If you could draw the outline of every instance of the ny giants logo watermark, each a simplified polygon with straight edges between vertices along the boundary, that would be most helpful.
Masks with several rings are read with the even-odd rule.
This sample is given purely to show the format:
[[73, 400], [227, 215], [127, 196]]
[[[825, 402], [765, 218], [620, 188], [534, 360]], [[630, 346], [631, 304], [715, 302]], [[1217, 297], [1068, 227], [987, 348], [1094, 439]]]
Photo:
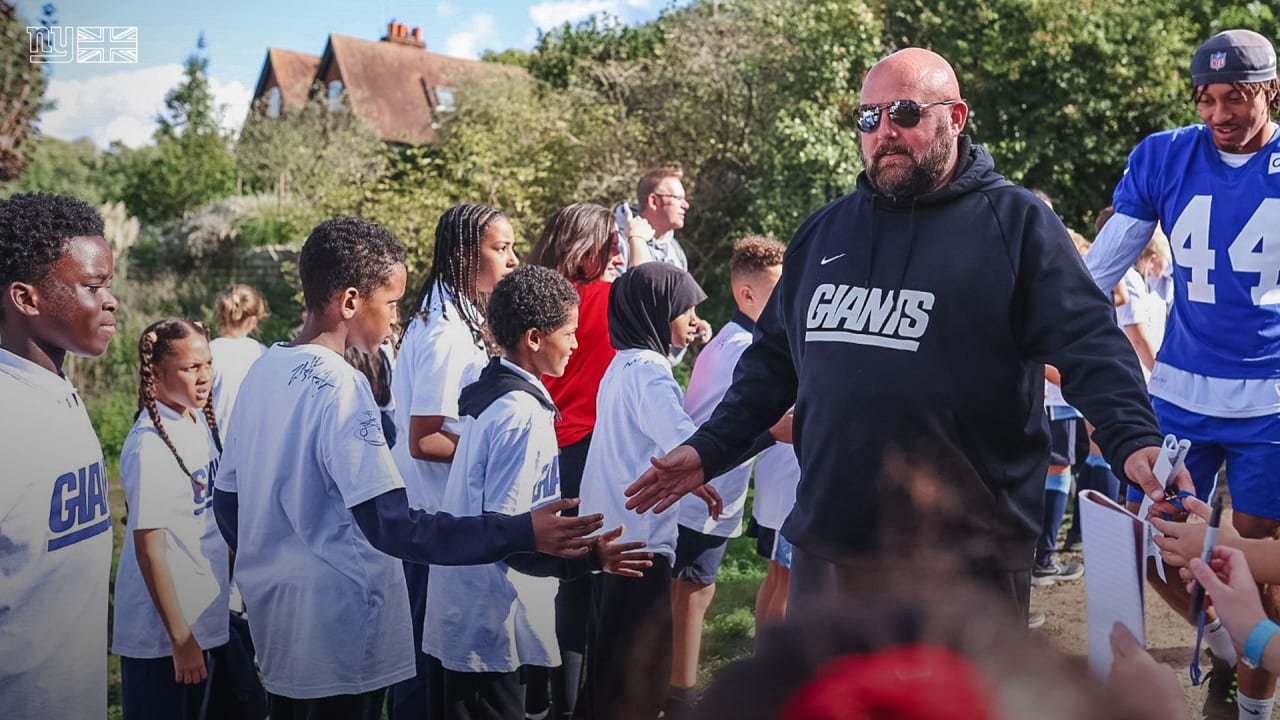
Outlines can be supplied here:
[[29, 59], [30, 63], [51, 64], [77, 63], [88, 64], [136, 64], [138, 60], [138, 28], [134, 26], [28, 26], [27, 31], [29, 38]]

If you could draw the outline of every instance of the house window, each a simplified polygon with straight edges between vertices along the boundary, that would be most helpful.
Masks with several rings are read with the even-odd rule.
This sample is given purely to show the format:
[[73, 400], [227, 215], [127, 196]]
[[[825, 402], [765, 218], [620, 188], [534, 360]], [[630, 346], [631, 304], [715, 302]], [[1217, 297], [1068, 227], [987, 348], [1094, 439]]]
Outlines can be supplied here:
[[335, 79], [328, 84], [328, 105], [330, 111], [338, 111], [341, 107], [341, 99], [343, 87], [342, 81]]
[[282, 94], [279, 86], [274, 86], [269, 90], [267, 108], [266, 113], [268, 117], [273, 118], [279, 117], [281, 113], [282, 99]]
[[453, 89], [444, 87], [437, 87], [435, 91], [437, 102], [435, 109], [439, 112], [453, 112], [457, 109]]

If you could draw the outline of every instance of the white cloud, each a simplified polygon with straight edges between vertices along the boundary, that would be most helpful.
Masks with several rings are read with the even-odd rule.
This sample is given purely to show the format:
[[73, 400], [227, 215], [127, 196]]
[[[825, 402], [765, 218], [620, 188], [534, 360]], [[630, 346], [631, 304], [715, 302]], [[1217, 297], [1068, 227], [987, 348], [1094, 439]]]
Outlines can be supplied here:
[[544, 31], [553, 29], [567, 22], [572, 23], [592, 15], [604, 12], [625, 19], [628, 10], [648, 9], [651, 5], [651, 0], [554, 0], [533, 5], [529, 11], [536, 27]]
[[[150, 143], [156, 126], [155, 118], [162, 109], [165, 93], [182, 80], [183, 70], [182, 65], [173, 63], [118, 72], [82, 80], [62, 80], [55, 78], [49, 83], [46, 98], [57, 103], [56, 108], [42, 115], [40, 125], [42, 132], [49, 136], [70, 140], [86, 137], [103, 149], [116, 139], [131, 147], [138, 147]], [[211, 77], [210, 86], [219, 104], [224, 105], [223, 127], [231, 131], [238, 129], [247, 113], [253, 91], [237, 81], [226, 83]]]
[[451, 34], [445, 41], [444, 54], [456, 57], [476, 59], [482, 50], [496, 47], [499, 43], [495, 19], [491, 14], [481, 13], [473, 16], [466, 22], [462, 29]]
[[448, 2], [442, 2], [437, 5], [437, 14], [442, 18], [448, 18], [453, 17], [456, 13], [456, 7], [452, 4]]

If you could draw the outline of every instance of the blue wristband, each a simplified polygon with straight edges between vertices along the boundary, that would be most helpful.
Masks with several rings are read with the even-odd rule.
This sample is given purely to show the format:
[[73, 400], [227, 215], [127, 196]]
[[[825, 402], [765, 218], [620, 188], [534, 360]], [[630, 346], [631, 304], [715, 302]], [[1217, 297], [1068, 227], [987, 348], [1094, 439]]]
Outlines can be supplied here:
[[1250, 632], [1244, 644], [1242, 661], [1250, 668], [1256, 668], [1260, 667], [1265, 648], [1274, 635], [1280, 631], [1280, 625], [1269, 619], [1263, 619], [1257, 623]]

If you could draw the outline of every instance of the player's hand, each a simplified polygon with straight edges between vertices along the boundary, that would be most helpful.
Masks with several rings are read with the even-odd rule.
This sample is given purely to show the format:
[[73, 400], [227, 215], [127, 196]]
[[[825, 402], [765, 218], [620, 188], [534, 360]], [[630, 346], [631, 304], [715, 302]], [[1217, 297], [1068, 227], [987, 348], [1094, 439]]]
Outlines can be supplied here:
[[717, 489], [709, 483], [705, 483], [701, 486], [693, 490], [691, 493], [700, 498], [706, 503], [710, 517], [718, 520], [723, 510], [723, 500]]
[[[1143, 493], [1154, 501], [1151, 512], [1153, 516], [1157, 514], [1178, 518], [1184, 516], [1185, 512], [1166, 500], [1164, 486], [1154, 475], [1153, 469], [1161, 451], [1159, 446], [1148, 446], [1136, 450], [1125, 459], [1123, 471], [1127, 478], [1142, 489]], [[1179, 490], [1194, 494], [1195, 488], [1189, 473], [1183, 465], [1175, 476], [1174, 483]]]
[[791, 444], [793, 441], [793, 425], [794, 411], [790, 410], [774, 425], [768, 431], [777, 442]]
[[615, 542], [624, 532], [624, 524], [597, 537], [597, 544], [594, 552], [604, 572], [627, 577], [642, 577], [645, 569], [652, 567], [653, 553], [638, 551], [646, 545], [641, 541], [619, 543]]
[[1267, 617], [1263, 609], [1259, 592], [1243, 552], [1237, 548], [1215, 546], [1211, 560], [1212, 566], [1206, 564], [1197, 557], [1191, 560], [1189, 569], [1196, 582], [1202, 586], [1211, 600], [1218, 617], [1226, 628], [1238, 653], [1243, 654], [1243, 643], [1255, 625]]
[[579, 498], [559, 500], [536, 509], [531, 512], [536, 551], [543, 553], [567, 558], [580, 557], [591, 551], [597, 539], [589, 536], [597, 531], [603, 526], [603, 517], [600, 513], [586, 516], [560, 517], [559, 512], [577, 507]]
[[642, 514], [652, 509], [657, 513], [661, 513], [679, 500], [682, 496], [703, 486], [705, 479], [701, 458], [691, 446], [680, 445], [662, 458], [651, 458], [652, 467], [625, 490], [626, 508]]
[[191, 685], [202, 683], [207, 677], [203, 652], [189, 629], [185, 636], [173, 642], [173, 653], [172, 657], [175, 671], [175, 683]]
[[[1153, 524], [1164, 536], [1154, 538], [1155, 543], [1161, 548], [1163, 560], [1170, 565], [1176, 567], [1187, 567], [1191, 558], [1202, 556], [1205, 532], [1212, 513], [1212, 508], [1197, 498], [1187, 497], [1182, 500], [1183, 506], [1189, 513], [1202, 519], [1203, 523], [1169, 521], [1158, 518], [1150, 518]], [[1224, 546], [1234, 546], [1240, 537], [1230, 522], [1220, 523], [1217, 544]]]
[[[1152, 720], [1185, 717], [1189, 715], [1185, 693], [1174, 669], [1155, 660], [1149, 652], [1141, 646], [1131, 632], [1122, 623], [1115, 623], [1110, 636], [1113, 661], [1108, 683], [1118, 697], [1131, 703], [1130, 709], [1134, 717], [1147, 718]], [[1141, 700], [1134, 696], [1134, 688], [1142, 688]]]

